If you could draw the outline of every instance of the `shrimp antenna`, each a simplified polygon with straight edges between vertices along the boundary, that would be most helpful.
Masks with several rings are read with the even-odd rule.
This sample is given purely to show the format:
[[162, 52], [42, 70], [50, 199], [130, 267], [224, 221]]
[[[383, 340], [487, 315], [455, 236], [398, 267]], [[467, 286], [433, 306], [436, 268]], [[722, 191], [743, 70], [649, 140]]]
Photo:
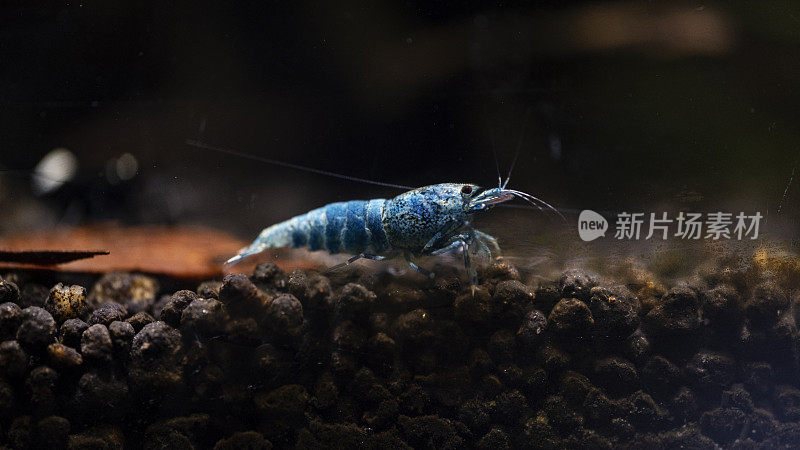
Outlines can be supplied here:
[[[494, 206], [497, 208], [505, 208], [527, 210], [537, 211], [537, 210], [541, 211], [542, 209], [539, 205], [531, 206], [527, 204], [521, 204], [523, 205], [515, 204], [504, 203]], [[560, 207], [555, 209], [560, 213], [572, 214], [577, 215], [584, 210], [569, 208], [562, 208]], [[613, 212], [605, 211], [609, 214], [616, 214]], [[596, 211], [602, 213], [604, 211]]]
[[265, 163], [309, 172], [342, 179], [385, 187], [407, 190], [411, 190], [415, 188], [409, 186], [387, 183], [356, 177], [336, 173], [281, 161], [263, 157], [226, 148], [211, 145], [196, 140], [186, 139], [185, 144], [194, 147], [232, 155], [261, 162]]
[[516, 190], [506, 190], [509, 192], [535, 206], [542, 210], [540, 204], [551, 210], [559, 216], [562, 220], [562, 221], [566, 222], [566, 219], [562, 213], [557, 209], [548, 203], [528, 193]]
[[498, 187], [502, 188], [502, 177], [500, 171], [497, 153], [496, 152], [496, 148], [493, 136], [490, 130], [489, 135], [490, 143], [493, 155], [497, 173], [498, 179]]
[[524, 140], [525, 132], [526, 129], [525, 126], [528, 120], [530, 113], [530, 108], [526, 108], [525, 115], [521, 127], [520, 135], [513, 159], [509, 169], [507, 177], [505, 181], [501, 186], [501, 189], [505, 189], [510, 180], [511, 175], [520, 152], [521, 146]]

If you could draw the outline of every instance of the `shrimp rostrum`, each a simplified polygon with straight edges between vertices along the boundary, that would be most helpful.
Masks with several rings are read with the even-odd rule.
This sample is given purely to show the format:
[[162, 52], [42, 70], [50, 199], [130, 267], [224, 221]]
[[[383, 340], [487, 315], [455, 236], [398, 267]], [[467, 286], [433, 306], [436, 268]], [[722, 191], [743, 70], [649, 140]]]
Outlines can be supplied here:
[[460, 251], [463, 255], [465, 268], [472, 284], [477, 284], [477, 275], [470, 263], [470, 254], [489, 257], [500, 250], [495, 238], [472, 227], [472, 219], [475, 212], [485, 211], [517, 197], [539, 206], [535, 201], [552, 208], [537, 198], [523, 192], [507, 189], [503, 183], [497, 188], [482, 188], [473, 184], [443, 183], [410, 190], [391, 199], [358, 200], [332, 203], [264, 229], [253, 242], [228, 261], [229, 265], [270, 248], [289, 247], [308, 247], [311, 251], [326, 250], [332, 254], [343, 253], [354, 255], [346, 262], [333, 267], [345, 266], [361, 258], [379, 260], [402, 255], [413, 269], [429, 277], [434, 274], [414, 263], [415, 258], [428, 255], [437, 255]]

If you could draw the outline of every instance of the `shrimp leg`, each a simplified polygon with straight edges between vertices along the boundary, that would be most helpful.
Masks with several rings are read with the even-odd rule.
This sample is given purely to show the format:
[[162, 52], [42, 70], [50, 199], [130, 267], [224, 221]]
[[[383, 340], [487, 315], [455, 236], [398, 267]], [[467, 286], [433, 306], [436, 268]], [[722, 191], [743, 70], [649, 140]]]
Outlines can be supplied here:
[[[472, 233], [475, 231], [470, 229], [470, 231], [453, 237], [450, 244], [433, 252], [436, 255], [450, 253], [457, 250], [461, 250], [463, 255], [466, 273], [467, 273], [470, 279], [470, 284], [474, 287], [477, 283], [477, 272], [472, 268], [469, 254], [470, 250], [470, 244], [475, 240]], [[481, 245], [485, 247], [485, 244], [481, 243]]]
[[461, 240], [466, 241], [471, 247], [474, 242], [475, 246], [472, 249], [473, 254], [478, 257], [491, 259], [493, 250], [499, 253], [499, 249], [495, 238], [485, 233], [470, 228], [466, 233], [461, 234], [451, 238], [451, 242], [447, 245], [430, 253], [436, 255], [449, 254], [461, 249], [462, 245]]
[[471, 267], [471, 263], [469, 253], [469, 242], [465, 239], [462, 238], [464, 263], [465, 265], [465, 269], [470, 279], [470, 284], [472, 288], [473, 297], [475, 292], [475, 287], [477, 284], [477, 272]]
[[425, 254], [431, 250], [438, 241], [445, 237], [448, 233], [454, 226], [457, 223], [454, 221], [448, 221], [440, 230], [436, 232], [432, 238], [426, 243], [422, 250], [422, 254]]
[[[500, 248], [498, 242], [497, 244], [497, 239], [487, 233], [477, 230], [473, 230], [476, 239], [480, 242], [485, 246], [488, 244], [496, 253], [500, 254]], [[490, 254], [491, 257], [491, 251]]]
[[410, 267], [421, 274], [431, 279], [435, 277], [434, 273], [426, 269], [421, 267], [414, 263], [409, 253], [404, 253], [405, 258]]
[[328, 272], [336, 270], [340, 268], [345, 267], [355, 262], [360, 259], [368, 259], [372, 260], [379, 261], [387, 259], [386, 256], [373, 255], [369, 254], [361, 253], [350, 258], [346, 261], [342, 263], [337, 264], [328, 268], [325, 272]]

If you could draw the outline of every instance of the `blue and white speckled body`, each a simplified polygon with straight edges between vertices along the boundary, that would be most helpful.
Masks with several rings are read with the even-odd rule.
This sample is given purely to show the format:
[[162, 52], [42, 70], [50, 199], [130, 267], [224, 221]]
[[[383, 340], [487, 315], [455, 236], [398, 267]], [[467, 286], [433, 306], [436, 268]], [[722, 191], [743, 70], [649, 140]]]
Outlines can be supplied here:
[[383, 219], [383, 224], [387, 239], [393, 247], [417, 254], [422, 253], [424, 246], [441, 230], [443, 235], [447, 235], [468, 221], [468, 214], [463, 207], [463, 196], [460, 191], [466, 185], [446, 183], [428, 186], [412, 190], [398, 196], [386, 203]]
[[310, 251], [325, 250], [333, 254], [340, 253], [361, 254], [359, 253], [381, 254], [390, 248], [383, 227], [382, 221], [385, 199], [375, 199], [367, 201], [360, 200], [332, 203], [264, 229], [253, 243], [244, 251], [249, 254], [254, 254], [269, 248], [292, 247], [308, 247]]
[[229, 260], [230, 264], [269, 248], [288, 247], [307, 247], [311, 250], [326, 250], [331, 253], [346, 253], [357, 255], [350, 262], [360, 258], [380, 259], [402, 253], [414, 269], [428, 275], [427, 271], [414, 264], [411, 257], [443, 253], [458, 249], [463, 250], [466, 266], [469, 271], [469, 246], [477, 242], [479, 251], [491, 255], [490, 246], [499, 251], [494, 238], [470, 227], [471, 214], [514, 198], [517, 192], [498, 188], [485, 190], [471, 184], [444, 183], [414, 189], [390, 199], [357, 200], [333, 203], [264, 229], [253, 243]]

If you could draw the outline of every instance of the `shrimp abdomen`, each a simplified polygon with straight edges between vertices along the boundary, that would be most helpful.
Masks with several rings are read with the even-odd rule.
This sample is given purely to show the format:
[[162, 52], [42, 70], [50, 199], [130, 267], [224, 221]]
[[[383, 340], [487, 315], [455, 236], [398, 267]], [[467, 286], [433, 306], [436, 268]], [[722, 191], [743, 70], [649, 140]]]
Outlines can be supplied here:
[[323, 216], [325, 220], [313, 221], [321, 227], [314, 234], [325, 236], [323, 242], [316, 248], [310, 250], [324, 249], [333, 254], [341, 252], [352, 254], [368, 253], [377, 255], [389, 248], [382, 222], [382, 216], [385, 199], [374, 199], [366, 201], [362, 200], [334, 203], [308, 213], [309, 216], [313, 213]]
[[252, 244], [241, 251], [237, 257], [232, 258], [231, 263], [269, 248], [292, 247], [308, 247], [310, 251], [325, 250], [333, 254], [342, 252], [353, 254], [367, 253], [377, 255], [387, 250], [389, 246], [383, 226], [382, 217], [385, 199], [374, 199], [332, 203], [264, 229]]

